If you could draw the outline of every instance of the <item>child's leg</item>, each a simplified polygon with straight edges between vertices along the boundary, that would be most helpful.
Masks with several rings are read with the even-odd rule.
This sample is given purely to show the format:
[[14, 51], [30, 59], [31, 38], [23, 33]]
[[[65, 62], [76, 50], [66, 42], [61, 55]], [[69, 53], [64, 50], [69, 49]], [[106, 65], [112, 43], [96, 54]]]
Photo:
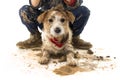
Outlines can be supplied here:
[[72, 11], [72, 12], [75, 16], [76, 18], [74, 23], [73, 24], [72, 26], [71, 24], [71, 28], [73, 31], [73, 36], [78, 36], [83, 30], [89, 18], [90, 14], [90, 12], [88, 8], [84, 6], [79, 6], [77, 9], [73, 10]]
[[40, 13], [40, 11], [31, 7], [31, 6], [26, 5], [24, 6], [19, 10], [19, 14], [22, 22], [27, 28], [30, 33], [30, 38], [24, 41], [21, 41], [16, 44], [19, 48], [26, 48], [24, 49], [29, 48], [31, 48], [41, 46], [42, 43], [41, 38], [41, 34], [38, 30], [38, 25], [41, 29], [42, 28], [42, 24], [38, 24], [37, 19], [37, 18]]
[[79, 6], [77, 9], [73, 10], [72, 11], [73, 15], [74, 14], [76, 18], [74, 23], [70, 25], [71, 28], [73, 32], [73, 40], [72, 41], [74, 48], [83, 49], [85, 49], [89, 50], [92, 46], [92, 44], [81, 39], [80, 40], [80, 36], [79, 36], [82, 32], [89, 18], [90, 14], [90, 12], [88, 8], [84, 6]]
[[[38, 30], [38, 25], [39, 25], [36, 19], [37, 19], [37, 18], [40, 13], [40, 11], [36, 9], [34, 9], [30, 6], [26, 5], [24, 6], [19, 10], [19, 14], [22, 22], [27, 28], [28, 30], [31, 34], [35, 34]], [[41, 25], [40, 25], [41, 27], [43, 26]]]

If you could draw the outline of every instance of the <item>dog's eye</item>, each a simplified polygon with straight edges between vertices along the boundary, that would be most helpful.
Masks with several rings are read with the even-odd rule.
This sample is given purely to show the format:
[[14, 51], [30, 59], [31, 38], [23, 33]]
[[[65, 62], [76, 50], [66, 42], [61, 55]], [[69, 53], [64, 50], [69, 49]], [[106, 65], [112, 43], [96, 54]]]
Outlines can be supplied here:
[[65, 20], [63, 17], [62, 19], [59, 20], [63, 23]]
[[49, 19], [49, 22], [53, 22], [53, 19]]

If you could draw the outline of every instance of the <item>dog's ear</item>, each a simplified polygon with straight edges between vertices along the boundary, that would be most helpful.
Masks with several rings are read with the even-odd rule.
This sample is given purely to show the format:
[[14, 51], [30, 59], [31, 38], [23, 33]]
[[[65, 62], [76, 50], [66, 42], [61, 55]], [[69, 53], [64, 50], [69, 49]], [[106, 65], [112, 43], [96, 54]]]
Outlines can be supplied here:
[[70, 22], [73, 24], [73, 23], [75, 20], [75, 16], [73, 15], [74, 14], [69, 11], [66, 11], [66, 13]]
[[37, 17], [38, 24], [39, 23], [43, 23], [44, 20], [46, 15], [47, 15], [48, 11], [46, 11], [44, 12]]

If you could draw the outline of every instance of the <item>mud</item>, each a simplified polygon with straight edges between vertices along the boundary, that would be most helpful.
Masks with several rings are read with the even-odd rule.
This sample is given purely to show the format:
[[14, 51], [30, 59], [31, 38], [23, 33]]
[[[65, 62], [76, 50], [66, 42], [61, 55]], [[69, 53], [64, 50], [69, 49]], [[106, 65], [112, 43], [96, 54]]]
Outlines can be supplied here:
[[[99, 56], [87, 54], [80, 55], [82, 54], [77, 54], [74, 56], [78, 59], [82, 59], [82, 61], [78, 63], [80, 64], [77, 66], [73, 66], [65, 65], [61, 67], [56, 69], [53, 71], [55, 74], [63, 76], [70, 75], [74, 74], [78, 72], [87, 72], [92, 71], [99, 67], [99, 68], [103, 68], [107, 66], [99, 65], [98, 63], [102, 61], [103, 62], [109, 61], [108, 62], [110, 61], [110, 56], [102, 57], [104, 56]], [[110, 67], [109, 64], [108, 67]]]
[[59, 68], [54, 70], [53, 72], [59, 75], [63, 76], [75, 74], [77, 72], [87, 72], [92, 70], [85, 68], [84, 68], [77, 66], [72, 66], [66, 65], [64, 66], [63, 66]]

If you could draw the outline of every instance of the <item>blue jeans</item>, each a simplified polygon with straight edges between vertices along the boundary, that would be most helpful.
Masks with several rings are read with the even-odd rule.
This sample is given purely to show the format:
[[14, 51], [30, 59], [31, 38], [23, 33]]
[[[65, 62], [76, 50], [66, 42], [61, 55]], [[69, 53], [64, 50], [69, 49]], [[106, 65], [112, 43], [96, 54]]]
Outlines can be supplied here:
[[[21, 8], [20, 7], [19, 13], [22, 23], [26, 26], [28, 30], [31, 34], [35, 34], [36, 32], [37, 30], [38, 32], [38, 26], [41, 30], [43, 27], [43, 25], [38, 23], [37, 21], [37, 17], [42, 13], [41, 11], [37, 9], [33, 9], [31, 6], [25, 5]], [[82, 33], [83, 30], [87, 22], [90, 15], [90, 12], [88, 8], [84, 6], [79, 6], [79, 7], [73, 10], [70, 11], [74, 14], [75, 18], [75, 20], [73, 24], [70, 24], [70, 27], [73, 33], [73, 36], [77, 36]], [[24, 19], [25, 18], [27, 19]]]

